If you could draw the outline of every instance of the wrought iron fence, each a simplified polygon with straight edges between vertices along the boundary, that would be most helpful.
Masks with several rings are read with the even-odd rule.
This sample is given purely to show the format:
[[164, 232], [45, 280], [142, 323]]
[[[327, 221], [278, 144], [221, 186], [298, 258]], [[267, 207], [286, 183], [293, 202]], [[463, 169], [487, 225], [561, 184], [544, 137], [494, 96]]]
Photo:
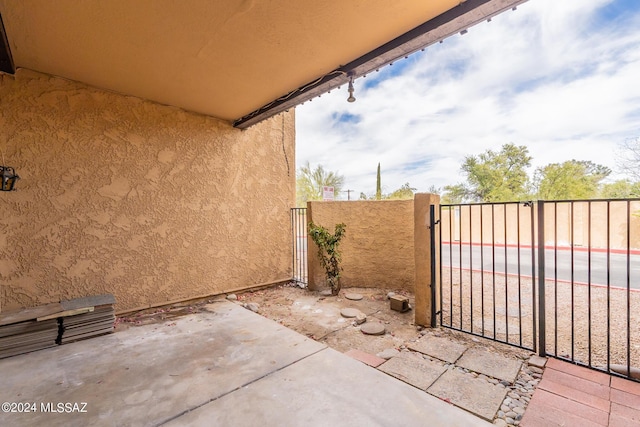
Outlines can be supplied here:
[[440, 322], [443, 326], [535, 351], [536, 347], [535, 273], [532, 244], [534, 233], [532, 203], [514, 203], [450, 205], [441, 205], [439, 213], [440, 253]]
[[293, 280], [300, 285], [306, 286], [308, 282], [307, 253], [307, 208], [291, 208], [291, 215], [292, 239], [292, 252], [293, 276]]
[[518, 203], [441, 205], [436, 216], [440, 254], [438, 288], [440, 325], [530, 350], [623, 377], [631, 377], [631, 367], [640, 368], [640, 199], [619, 200], [545, 201]]

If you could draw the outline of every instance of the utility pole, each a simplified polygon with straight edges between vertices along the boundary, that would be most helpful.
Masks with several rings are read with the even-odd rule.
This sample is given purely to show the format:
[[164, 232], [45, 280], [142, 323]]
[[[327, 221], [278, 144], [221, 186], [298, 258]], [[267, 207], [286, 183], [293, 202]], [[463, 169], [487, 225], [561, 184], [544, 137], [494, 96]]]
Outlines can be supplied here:
[[350, 193], [355, 191], [356, 190], [351, 190], [350, 189], [346, 190], [346, 191], [348, 195], [348, 201], [350, 201]]

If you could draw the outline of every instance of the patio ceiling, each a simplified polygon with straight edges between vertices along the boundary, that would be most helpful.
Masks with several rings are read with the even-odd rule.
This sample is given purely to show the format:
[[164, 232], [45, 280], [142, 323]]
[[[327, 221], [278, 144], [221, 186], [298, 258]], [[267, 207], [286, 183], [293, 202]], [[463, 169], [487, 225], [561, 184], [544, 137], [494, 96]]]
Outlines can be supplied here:
[[213, 1], [207, 0], [27, 0], [0, 0], [0, 16], [4, 25], [6, 42], [0, 34], [0, 70], [12, 74], [16, 68], [25, 68], [82, 82], [99, 88], [142, 98], [231, 121], [238, 127], [244, 128], [349, 81], [346, 73], [360, 76], [521, 3], [526, 0], [401, 0], [351, 1], [281, 0], [268, 1], [238, 0]]

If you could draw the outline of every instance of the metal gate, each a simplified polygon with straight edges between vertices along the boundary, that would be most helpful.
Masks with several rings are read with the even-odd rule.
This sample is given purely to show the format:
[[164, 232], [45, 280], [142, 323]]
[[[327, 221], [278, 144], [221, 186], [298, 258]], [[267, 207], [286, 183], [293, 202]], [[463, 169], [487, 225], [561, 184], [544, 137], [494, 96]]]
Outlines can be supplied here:
[[292, 257], [293, 273], [292, 280], [304, 287], [308, 284], [307, 249], [307, 208], [291, 208], [291, 215], [292, 239]]
[[530, 350], [616, 375], [631, 377], [631, 367], [640, 368], [640, 199], [620, 200], [550, 201], [453, 205], [441, 205], [434, 215], [433, 223], [440, 252], [440, 262], [433, 265], [439, 276], [437, 280], [439, 293], [437, 312], [441, 326], [451, 328]]
[[536, 296], [534, 254], [533, 245], [535, 233], [533, 203], [502, 203], [489, 204], [441, 205], [439, 211], [439, 245], [440, 250], [439, 281], [440, 325], [535, 351], [537, 347]]

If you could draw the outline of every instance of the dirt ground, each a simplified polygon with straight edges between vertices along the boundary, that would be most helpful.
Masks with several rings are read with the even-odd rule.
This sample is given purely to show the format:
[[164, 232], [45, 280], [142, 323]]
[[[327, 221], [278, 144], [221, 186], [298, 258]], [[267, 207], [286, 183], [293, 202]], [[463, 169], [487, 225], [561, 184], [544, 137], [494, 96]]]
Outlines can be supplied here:
[[[363, 351], [374, 355], [386, 349], [404, 349], [409, 342], [415, 341], [425, 334], [444, 336], [475, 347], [480, 346], [517, 358], [527, 358], [531, 352], [445, 328], [425, 329], [414, 324], [414, 313], [413, 309], [403, 313], [390, 309], [390, 302], [387, 296], [389, 292], [408, 297], [411, 308], [415, 305], [414, 295], [405, 291], [369, 288], [347, 288], [342, 290], [338, 296], [324, 296], [319, 292], [301, 288], [292, 282], [259, 290], [237, 293], [232, 301], [249, 309], [249, 304], [253, 303], [257, 313], [341, 352], [346, 352], [352, 349]], [[226, 297], [222, 295], [215, 298], [189, 302], [127, 314], [116, 319], [116, 331], [132, 327], [153, 323], [164, 323], [164, 326], [171, 326], [173, 318], [202, 311], [204, 305]], [[345, 318], [340, 313], [343, 308], [356, 308], [367, 316], [366, 323], [384, 323], [386, 334], [377, 336], [365, 335], [353, 318]], [[362, 295], [362, 300], [356, 301], [347, 299], [345, 295], [354, 293]]]

